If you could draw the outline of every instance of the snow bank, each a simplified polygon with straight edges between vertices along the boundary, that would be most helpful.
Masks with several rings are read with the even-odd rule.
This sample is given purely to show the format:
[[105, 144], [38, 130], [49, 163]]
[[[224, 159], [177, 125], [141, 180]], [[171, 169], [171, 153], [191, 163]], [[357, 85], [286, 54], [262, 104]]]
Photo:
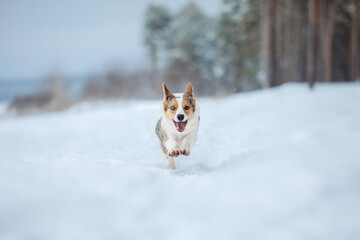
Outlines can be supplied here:
[[356, 239], [360, 237], [360, 106], [360, 84], [348, 84], [318, 85], [312, 92], [303, 84], [288, 84], [278, 88], [238, 95], [219, 100], [209, 99], [198, 99], [201, 109], [201, 119], [198, 140], [190, 156], [176, 159], [177, 170], [173, 171], [166, 168], [166, 161], [162, 158], [158, 141], [154, 132], [156, 122], [160, 115], [161, 101], [135, 101], [78, 105], [64, 112], [0, 120], [0, 239], [222, 239]]

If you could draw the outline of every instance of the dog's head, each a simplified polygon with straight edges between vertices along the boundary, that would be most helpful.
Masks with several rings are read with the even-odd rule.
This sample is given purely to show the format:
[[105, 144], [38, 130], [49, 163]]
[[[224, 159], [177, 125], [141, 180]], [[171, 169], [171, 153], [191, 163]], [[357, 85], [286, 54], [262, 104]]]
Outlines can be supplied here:
[[185, 93], [180, 93], [172, 94], [168, 89], [164, 82], [163, 85], [164, 99], [163, 103], [165, 116], [169, 121], [173, 122], [174, 125], [178, 132], [183, 132], [186, 128], [187, 123], [191, 120], [194, 114], [196, 107], [196, 102], [193, 96], [193, 88], [191, 83], [189, 82], [186, 87]]

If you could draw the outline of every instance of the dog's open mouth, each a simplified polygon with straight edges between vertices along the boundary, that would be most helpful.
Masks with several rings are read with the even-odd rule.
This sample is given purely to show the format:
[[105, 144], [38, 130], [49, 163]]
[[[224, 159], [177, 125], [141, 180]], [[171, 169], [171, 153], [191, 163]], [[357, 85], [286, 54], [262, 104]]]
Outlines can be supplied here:
[[179, 132], [183, 132], [185, 129], [187, 122], [187, 120], [183, 122], [177, 122], [173, 120], [174, 123], [176, 128]]

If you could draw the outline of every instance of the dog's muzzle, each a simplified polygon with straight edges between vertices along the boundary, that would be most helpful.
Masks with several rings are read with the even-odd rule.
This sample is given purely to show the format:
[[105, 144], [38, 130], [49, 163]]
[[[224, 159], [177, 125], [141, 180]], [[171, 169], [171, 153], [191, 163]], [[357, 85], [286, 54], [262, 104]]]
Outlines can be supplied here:
[[185, 130], [187, 122], [187, 120], [183, 122], [177, 122], [173, 120], [174, 123], [176, 128], [179, 132], [183, 132]]

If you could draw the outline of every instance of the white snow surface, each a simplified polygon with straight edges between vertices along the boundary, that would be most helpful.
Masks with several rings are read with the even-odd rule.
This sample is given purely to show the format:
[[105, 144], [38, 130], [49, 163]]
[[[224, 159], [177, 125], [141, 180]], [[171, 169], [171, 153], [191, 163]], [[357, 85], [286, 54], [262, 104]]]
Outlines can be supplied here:
[[277, 88], [236, 95], [221, 99], [196, 99], [201, 106], [201, 117], [198, 140], [189, 157], [176, 158], [177, 170], [167, 170], [154, 129], [161, 114], [161, 101], [128, 101], [79, 104], [66, 111], [18, 118], [0, 118], [0, 239], [92, 240], [123, 239], [323, 239], [360, 239], [360, 84], [318, 84], [312, 91], [302, 84], [288, 84]]

